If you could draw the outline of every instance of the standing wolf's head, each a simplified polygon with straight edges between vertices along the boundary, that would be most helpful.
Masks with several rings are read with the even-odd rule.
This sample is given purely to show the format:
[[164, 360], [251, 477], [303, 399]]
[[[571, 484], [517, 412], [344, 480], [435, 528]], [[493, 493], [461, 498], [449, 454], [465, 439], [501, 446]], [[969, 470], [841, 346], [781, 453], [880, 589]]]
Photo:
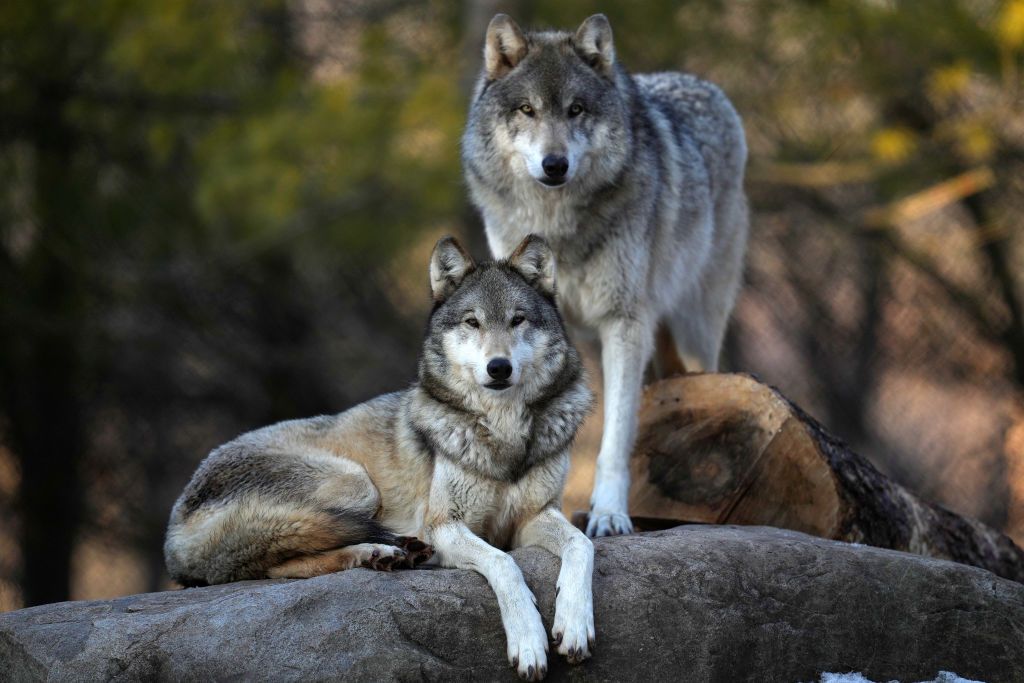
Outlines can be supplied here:
[[579, 356], [569, 342], [555, 303], [555, 257], [542, 238], [532, 235], [526, 238], [508, 259], [477, 265], [453, 237], [442, 238], [434, 248], [430, 264], [430, 278], [434, 307], [428, 322], [424, 350], [419, 369], [420, 383], [434, 394], [460, 405], [492, 404], [494, 400], [520, 399], [528, 402], [546, 394], [568, 368], [578, 378], [580, 370]]
[[[468, 171], [493, 183], [513, 185], [517, 182], [554, 189], [576, 185], [592, 188], [612, 182], [626, 161], [630, 145], [628, 78], [616, 62], [611, 27], [603, 14], [587, 18], [575, 33], [553, 32], [524, 33], [512, 19], [501, 13], [493, 18], [486, 33], [483, 70], [476, 88], [463, 141], [463, 158]], [[494, 177], [494, 161], [498, 161], [505, 177]]]

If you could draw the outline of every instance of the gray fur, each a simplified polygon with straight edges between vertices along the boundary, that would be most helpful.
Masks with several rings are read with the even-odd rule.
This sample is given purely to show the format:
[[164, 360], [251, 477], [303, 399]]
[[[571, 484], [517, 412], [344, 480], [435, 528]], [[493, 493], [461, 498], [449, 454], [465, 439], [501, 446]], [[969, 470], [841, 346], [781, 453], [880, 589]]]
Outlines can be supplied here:
[[[430, 536], [423, 514], [410, 509], [403, 492], [401, 504], [388, 500], [388, 492], [404, 486], [402, 479], [422, 471], [429, 477], [436, 459], [444, 459], [472, 476], [449, 481], [450, 509], [429, 511], [440, 518], [463, 519], [473, 497], [464, 493], [480, 478], [511, 486], [542, 464], [557, 471], [541, 495], [541, 508], [559, 502], [567, 451], [592, 402], [578, 354], [569, 342], [554, 301], [553, 280], [539, 276], [550, 253], [541, 239], [524, 242], [526, 256], [477, 266], [452, 238], [440, 240], [432, 259], [431, 280], [435, 306], [428, 320], [417, 382], [406, 391], [381, 397], [339, 415], [288, 421], [247, 433], [211, 452], [201, 464], [172, 510], [166, 547], [167, 566], [173, 578], [188, 585], [267, 577], [269, 569], [292, 558], [366, 542], [389, 543], [398, 535]], [[450, 352], [452, 340], [474, 347], [476, 337], [488, 343], [510, 334], [531, 351], [533, 360], [516, 385], [500, 393], [472, 381]], [[213, 542], [198, 521], [205, 517], [231, 519], [219, 524]], [[329, 500], [317, 492], [332, 481], [348, 496]], [[354, 446], [352, 438], [367, 436], [386, 453]], [[480, 327], [471, 329], [463, 323], [467, 309], [475, 312]], [[499, 430], [492, 425], [495, 414], [507, 414], [507, 423]], [[525, 320], [513, 331], [508, 326], [517, 314]], [[408, 473], [382, 468], [408, 464]], [[292, 523], [303, 525], [304, 532], [289, 531]]]
[[[749, 220], [743, 186], [746, 148], [741, 121], [725, 95], [714, 85], [680, 72], [631, 76], [616, 59], [610, 24], [601, 14], [590, 18], [575, 32], [523, 32], [506, 16], [494, 18], [485, 41], [485, 65], [475, 88], [461, 147], [465, 173], [473, 200], [482, 213], [491, 250], [496, 257], [508, 256], [529, 232], [544, 236], [556, 255], [561, 307], [569, 321], [598, 332], [602, 341], [606, 396], [605, 430], [597, 468], [589, 534], [601, 535], [631, 531], [626, 503], [629, 484], [628, 459], [635, 436], [639, 392], [644, 366], [652, 354], [654, 330], [662, 323], [670, 330], [679, 354], [690, 370], [716, 370], [725, 329], [740, 283]], [[549, 188], [540, 161], [547, 155], [563, 155], [569, 159], [568, 181]], [[496, 46], [512, 46], [511, 54], [496, 55]]]
[[[532, 595], [513, 559], [498, 548], [538, 545], [562, 558], [552, 630], [556, 651], [575, 664], [590, 656], [595, 637], [592, 594], [593, 544], [559, 512], [572, 441], [593, 400], [579, 358], [567, 337], [555, 303], [554, 256], [542, 238], [527, 236], [507, 260], [477, 266], [455, 239], [441, 239], [432, 253], [429, 276], [434, 307], [427, 326], [417, 382], [406, 391], [382, 396], [337, 415], [285, 422], [246, 434], [215, 450], [202, 463], [172, 510], [165, 547], [168, 570], [186, 586], [256, 578], [303, 578], [359, 566], [384, 570], [429, 559], [446, 566], [480, 571], [494, 590], [506, 633], [507, 657], [522, 679], [539, 681], [547, 672], [548, 636]], [[501, 371], [489, 367], [499, 358]]]

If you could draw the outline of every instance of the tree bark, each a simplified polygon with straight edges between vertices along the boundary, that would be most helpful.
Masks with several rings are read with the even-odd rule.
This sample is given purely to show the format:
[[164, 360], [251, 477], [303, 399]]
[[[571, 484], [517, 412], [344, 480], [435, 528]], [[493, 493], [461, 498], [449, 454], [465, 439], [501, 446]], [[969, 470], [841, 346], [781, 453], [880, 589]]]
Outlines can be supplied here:
[[1024, 583], [1024, 553], [1008, 537], [976, 521], [920, 499], [882, 473], [773, 388], [743, 374], [702, 374], [677, 377], [658, 382], [645, 389], [636, 451], [631, 462], [632, 478], [630, 505], [641, 528], [665, 527], [672, 519], [720, 524], [763, 525], [787, 528], [827, 538], [910, 552], [985, 568], [1002, 577]]

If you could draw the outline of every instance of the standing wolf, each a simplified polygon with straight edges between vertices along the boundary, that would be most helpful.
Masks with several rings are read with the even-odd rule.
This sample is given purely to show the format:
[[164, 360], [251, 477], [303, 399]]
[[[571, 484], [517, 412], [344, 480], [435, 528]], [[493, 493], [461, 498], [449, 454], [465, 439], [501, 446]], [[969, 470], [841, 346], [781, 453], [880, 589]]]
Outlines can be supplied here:
[[507, 15], [496, 15], [487, 29], [483, 69], [473, 96], [463, 142], [464, 169], [473, 200], [482, 213], [490, 249], [497, 258], [509, 254], [527, 233], [542, 234], [556, 254], [562, 307], [569, 320], [597, 332], [602, 346], [605, 417], [587, 532], [592, 536], [628, 533], [633, 529], [628, 515], [629, 459], [635, 438], [640, 389], [658, 325], [665, 325], [687, 370], [715, 371], [727, 321], [739, 286], [749, 220], [743, 188], [746, 148], [741, 121], [725, 96], [716, 86], [680, 72], [630, 76], [616, 60], [610, 25], [603, 15], [590, 16], [575, 32], [524, 33]]
[[358, 566], [381, 569], [418, 564], [432, 556], [443, 566], [474, 569], [484, 575], [495, 592], [507, 638], [507, 656], [522, 678], [538, 680], [546, 674], [547, 637], [532, 594], [512, 558], [497, 548], [539, 545], [562, 558], [552, 631], [559, 652], [575, 663], [589, 657], [594, 638], [591, 584], [594, 550], [589, 540], [559, 512], [571, 442], [593, 401], [578, 354], [568, 341], [554, 301], [554, 257], [541, 237], [529, 236], [503, 261], [476, 266], [454, 238], [441, 239], [433, 251], [429, 270], [434, 307], [429, 320], [416, 384], [406, 391], [382, 396], [337, 415], [285, 422], [250, 432], [214, 450], [202, 463], [172, 510], [164, 551], [171, 576], [187, 586], [268, 577], [309, 577]]

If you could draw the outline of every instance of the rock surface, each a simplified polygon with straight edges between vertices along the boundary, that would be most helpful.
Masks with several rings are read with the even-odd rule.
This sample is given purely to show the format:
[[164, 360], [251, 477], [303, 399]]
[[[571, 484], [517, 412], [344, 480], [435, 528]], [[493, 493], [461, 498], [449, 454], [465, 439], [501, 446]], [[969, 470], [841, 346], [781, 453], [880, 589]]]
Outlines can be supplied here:
[[[594, 591], [598, 637], [595, 657], [574, 668], [552, 654], [548, 680], [811, 681], [822, 672], [859, 671], [872, 680], [932, 681], [941, 669], [986, 682], [1021, 680], [1024, 670], [1024, 586], [976, 568], [898, 552], [822, 540], [794, 532], [755, 527], [686, 526], [672, 530], [597, 540]], [[308, 580], [249, 582], [100, 601], [47, 605], [0, 615], [0, 660], [5, 680], [431, 680], [516, 680], [505, 658], [504, 638], [495, 599], [481, 576], [467, 571], [432, 569], [385, 574], [359, 569]], [[514, 553], [536, 595], [547, 626], [552, 617], [557, 560], [538, 548]]]

